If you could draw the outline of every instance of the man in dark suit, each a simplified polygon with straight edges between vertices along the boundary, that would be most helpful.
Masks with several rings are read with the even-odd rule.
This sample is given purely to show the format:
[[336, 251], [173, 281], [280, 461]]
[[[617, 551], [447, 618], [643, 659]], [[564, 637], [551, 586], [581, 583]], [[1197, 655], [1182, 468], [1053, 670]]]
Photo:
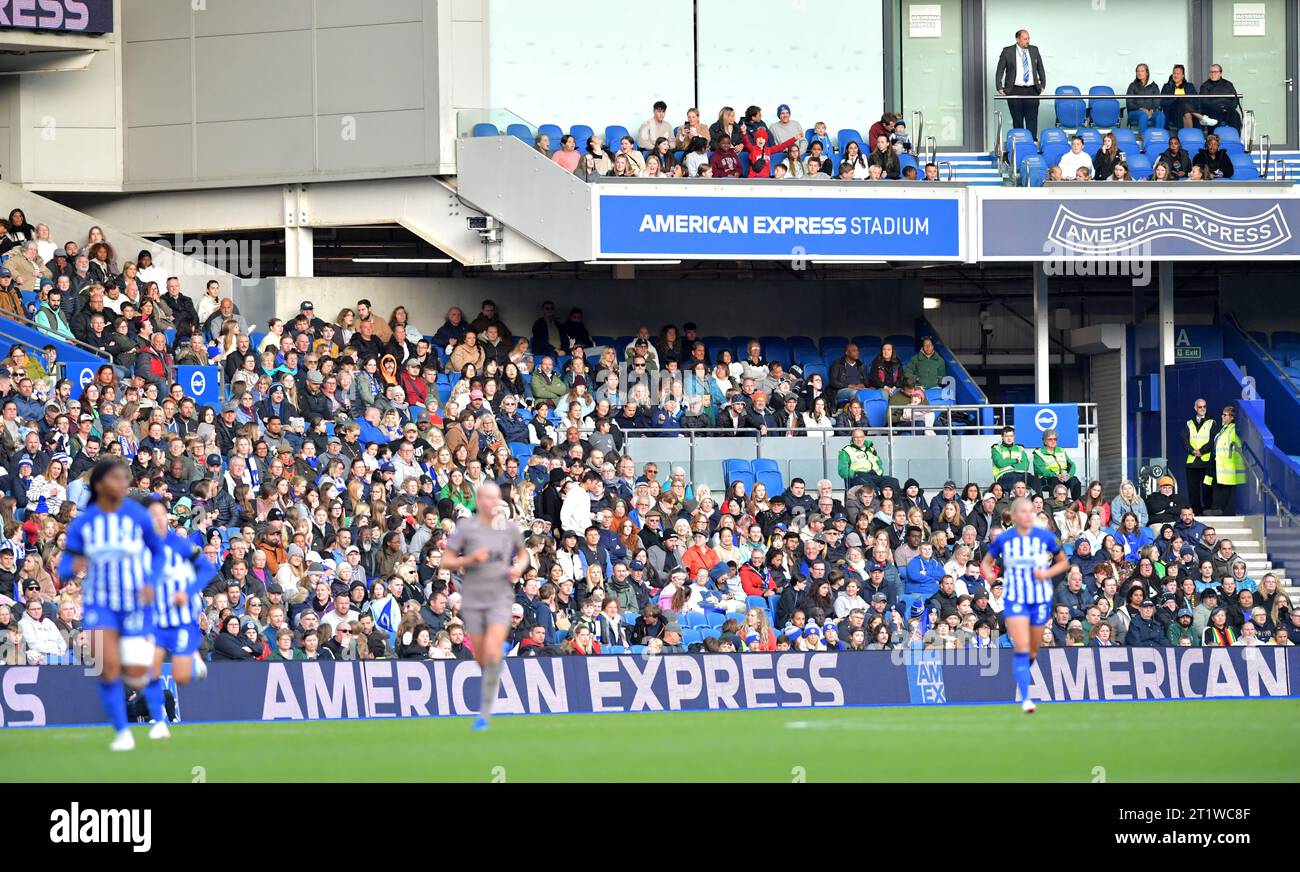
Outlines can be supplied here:
[[[1045, 71], [1039, 49], [1031, 44], [1028, 30], [1022, 29], [1016, 32], [1016, 42], [1002, 50], [995, 73], [995, 83], [999, 94], [1010, 96], [1037, 96], [1043, 92], [1045, 85]], [[1039, 100], [1007, 100], [1013, 127], [1029, 129], [1037, 139]]]

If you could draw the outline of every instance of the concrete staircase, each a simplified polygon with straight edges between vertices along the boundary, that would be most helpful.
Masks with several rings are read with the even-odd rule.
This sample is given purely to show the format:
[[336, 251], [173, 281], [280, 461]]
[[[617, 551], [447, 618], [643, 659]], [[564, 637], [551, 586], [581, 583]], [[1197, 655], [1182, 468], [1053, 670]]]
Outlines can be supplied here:
[[946, 162], [952, 164], [953, 176], [952, 181], [966, 183], [970, 185], [998, 186], [1003, 184], [1003, 177], [995, 156], [987, 152], [966, 152], [954, 153], [940, 152], [937, 158], [940, 168], [940, 178], [945, 181], [949, 180]]
[[[1279, 531], [1270, 526], [1267, 550], [1263, 540], [1263, 520], [1260, 515], [1246, 516], [1211, 516], [1198, 518], [1201, 522], [1214, 527], [1220, 539], [1229, 538], [1239, 556], [1246, 561], [1248, 577], [1257, 582], [1266, 573], [1271, 572], [1276, 575], [1293, 602], [1300, 602], [1300, 590], [1294, 578], [1296, 569], [1300, 568], [1300, 531]], [[1286, 564], [1273, 562], [1282, 558], [1270, 555], [1285, 554], [1290, 557], [1290, 573]]]

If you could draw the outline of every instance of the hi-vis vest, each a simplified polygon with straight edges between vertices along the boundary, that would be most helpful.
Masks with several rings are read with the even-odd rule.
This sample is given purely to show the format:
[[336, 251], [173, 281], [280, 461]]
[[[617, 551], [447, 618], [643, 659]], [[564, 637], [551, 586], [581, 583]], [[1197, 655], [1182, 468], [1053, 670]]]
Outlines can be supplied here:
[[1235, 422], [1224, 425], [1215, 438], [1214, 449], [1215, 468], [1212, 475], [1207, 475], [1204, 480], [1206, 484], [1216, 483], [1227, 486], [1242, 485], [1247, 480], [1244, 459], [1241, 453], [1241, 443], [1236, 433]]
[[849, 460], [849, 469], [852, 474], [863, 473], [871, 473], [880, 474], [882, 467], [879, 457], [870, 448], [869, 441], [860, 449], [851, 443], [844, 448]]
[[[1189, 446], [1194, 450], [1199, 450], [1203, 448], [1209, 443], [1211, 430], [1214, 422], [1207, 417], [1202, 423], [1199, 429], [1195, 426], [1194, 420], [1187, 420], [1188, 438]], [[1203, 455], [1199, 458], [1193, 454], [1187, 454], [1186, 463], [1190, 464], [1207, 459]]]
[[1030, 463], [1028, 454], [1023, 447], [1018, 444], [1008, 446], [1000, 442], [992, 446], [991, 453], [993, 468], [993, 477], [995, 481], [1010, 473], [1026, 473], [1030, 471]]
[[1059, 447], [1050, 451], [1044, 448], [1034, 449], [1034, 455], [1042, 464], [1047, 471], [1056, 476], [1067, 474], [1070, 466], [1070, 459], [1066, 451]]

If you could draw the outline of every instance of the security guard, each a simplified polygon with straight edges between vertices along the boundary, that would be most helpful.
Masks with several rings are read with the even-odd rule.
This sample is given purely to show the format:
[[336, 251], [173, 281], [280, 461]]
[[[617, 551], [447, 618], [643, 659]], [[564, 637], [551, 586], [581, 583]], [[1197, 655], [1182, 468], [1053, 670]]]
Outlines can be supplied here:
[[1057, 447], [1058, 435], [1055, 429], [1046, 429], [1042, 435], [1042, 447], [1034, 450], [1032, 455], [1034, 474], [1039, 478], [1042, 489], [1054, 489], [1057, 483], [1063, 483], [1068, 487], [1071, 499], [1078, 500], [1081, 495], [1081, 483], [1075, 474], [1076, 470], [1075, 463], [1064, 449]]
[[1235, 410], [1231, 405], [1223, 408], [1221, 427], [1213, 442], [1213, 474], [1206, 475], [1204, 481], [1213, 486], [1213, 514], [1222, 515], [1228, 514], [1233, 502], [1233, 488], [1246, 483], [1246, 471], [1241, 442], [1235, 427]]
[[1202, 515], [1205, 509], [1212, 505], [1212, 487], [1206, 484], [1206, 477], [1213, 475], [1213, 444], [1220, 428], [1219, 422], [1208, 417], [1207, 402], [1204, 398], [1198, 398], [1194, 405], [1194, 418], [1187, 421], [1183, 430], [1182, 436], [1186, 453], [1186, 476], [1188, 501], [1195, 515]]
[[994, 482], [1000, 483], [1005, 493], [1010, 493], [1016, 481], [1024, 481], [1031, 492], [1037, 493], [1042, 487], [1031, 469], [1031, 457], [1029, 451], [1015, 442], [1015, 431], [1013, 426], [1005, 426], [1001, 431], [1001, 441], [990, 448]]
[[866, 439], [865, 431], [856, 427], [852, 432], [850, 442], [839, 451], [837, 467], [840, 477], [844, 480], [846, 489], [865, 484], [871, 484], [878, 494], [884, 485], [891, 485], [895, 494], [902, 492], [897, 478], [884, 475], [882, 462], [871, 441]]

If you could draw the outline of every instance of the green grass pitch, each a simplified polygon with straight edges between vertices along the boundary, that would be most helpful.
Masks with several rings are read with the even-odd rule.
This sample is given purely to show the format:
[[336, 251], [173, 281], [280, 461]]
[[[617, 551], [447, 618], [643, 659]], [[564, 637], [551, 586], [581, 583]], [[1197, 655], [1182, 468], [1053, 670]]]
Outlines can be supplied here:
[[366, 781], [559, 782], [590, 779], [593, 769], [634, 781], [1031, 781], [1227, 781], [1235, 783], [1300, 780], [1300, 700], [1044, 704], [1035, 715], [1023, 715], [1017, 706], [913, 707], [498, 717], [487, 733], [471, 733], [469, 718], [174, 725], [169, 741], [148, 741], [145, 726], [136, 726], [137, 750], [118, 754], [108, 752], [109, 728], [10, 729], [0, 733], [8, 781], [196, 781], [229, 782], [310, 781], [337, 777], [351, 760]]

